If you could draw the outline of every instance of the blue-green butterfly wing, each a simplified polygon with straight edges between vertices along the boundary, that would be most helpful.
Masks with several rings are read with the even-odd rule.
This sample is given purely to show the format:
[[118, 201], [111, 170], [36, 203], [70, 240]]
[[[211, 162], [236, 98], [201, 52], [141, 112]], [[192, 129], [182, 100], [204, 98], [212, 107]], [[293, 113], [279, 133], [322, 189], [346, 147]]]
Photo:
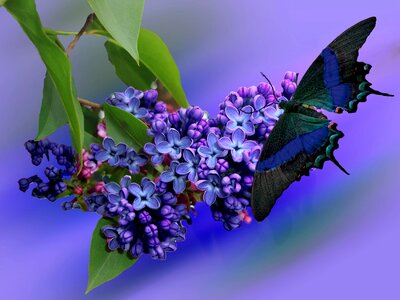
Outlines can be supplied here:
[[368, 95], [372, 93], [387, 96], [391, 95], [376, 91], [371, 88], [371, 83], [366, 80], [366, 76], [369, 72], [371, 66], [367, 64], [357, 61], [360, 49], [374, 28], [376, 23], [376, 17], [371, 17], [356, 24], [345, 31], [326, 47], [308, 69], [298, 86], [295, 93], [292, 98], [293, 101], [306, 104], [331, 111], [341, 112], [343, 110], [350, 112], [355, 112], [359, 102], [365, 102]]
[[338, 164], [333, 155], [333, 151], [338, 147], [338, 139], [343, 137], [343, 133], [337, 130], [335, 126], [330, 125], [330, 121], [322, 114], [313, 110], [302, 107], [299, 112], [285, 112], [279, 120], [271, 133], [264, 146], [257, 165], [253, 184], [251, 205], [254, 216], [257, 221], [261, 221], [269, 214], [277, 199], [289, 186], [292, 182], [309, 173], [310, 168], [322, 168], [325, 161], [329, 159], [335, 162], [344, 172], [344, 169]]

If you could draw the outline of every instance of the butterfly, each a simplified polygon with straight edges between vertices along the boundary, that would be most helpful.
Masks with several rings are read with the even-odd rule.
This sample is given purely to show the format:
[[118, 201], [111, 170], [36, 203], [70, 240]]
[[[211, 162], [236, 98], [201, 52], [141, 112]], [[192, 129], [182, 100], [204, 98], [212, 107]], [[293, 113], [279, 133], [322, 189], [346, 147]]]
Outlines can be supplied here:
[[360, 102], [365, 102], [368, 95], [373, 94], [385, 96], [394, 96], [389, 94], [380, 92], [371, 88], [371, 83], [366, 80], [366, 76], [372, 67], [365, 63], [357, 61], [358, 52], [376, 25], [376, 17], [371, 17], [356, 24], [345, 31], [326, 47], [311, 65], [303, 77], [290, 100], [283, 98], [278, 99], [279, 105], [284, 111], [273, 129], [264, 145], [257, 164], [253, 183], [251, 205], [254, 216], [257, 221], [261, 221], [267, 217], [279, 197], [294, 181], [299, 180], [304, 175], [309, 175], [310, 168], [317, 168], [321, 169], [326, 161], [330, 160], [344, 172], [349, 174], [334, 157], [334, 152], [338, 147], [338, 141], [345, 135], [337, 129], [337, 124], [332, 122], [322, 113], [315, 109], [321, 109], [338, 113], [345, 111], [352, 113], [357, 112], [357, 107]]

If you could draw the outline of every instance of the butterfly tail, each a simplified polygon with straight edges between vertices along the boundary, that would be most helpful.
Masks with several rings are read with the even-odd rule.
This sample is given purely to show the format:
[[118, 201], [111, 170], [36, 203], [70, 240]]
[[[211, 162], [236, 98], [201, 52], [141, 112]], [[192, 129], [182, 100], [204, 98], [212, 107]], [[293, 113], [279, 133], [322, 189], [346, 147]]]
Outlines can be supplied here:
[[353, 85], [353, 95], [352, 100], [349, 101], [345, 110], [349, 112], [349, 113], [353, 113], [357, 111], [358, 105], [361, 102], [365, 102], [368, 95], [372, 94], [392, 97], [393, 95], [375, 90], [371, 88], [371, 84], [366, 78], [372, 66], [368, 64], [361, 62], [357, 62], [355, 69], [354, 76], [353, 81], [352, 79]]

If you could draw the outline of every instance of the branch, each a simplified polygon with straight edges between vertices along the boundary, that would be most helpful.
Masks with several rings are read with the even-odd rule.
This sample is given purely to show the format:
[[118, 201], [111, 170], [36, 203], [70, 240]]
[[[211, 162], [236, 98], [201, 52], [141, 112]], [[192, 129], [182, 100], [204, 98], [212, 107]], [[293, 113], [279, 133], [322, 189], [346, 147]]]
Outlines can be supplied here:
[[95, 14], [93, 13], [91, 13], [87, 18], [85, 23], [81, 29], [68, 46], [66, 50], [66, 52], [69, 56], [70, 53], [77, 43], [82, 35], [84, 34], [87, 29], [92, 23], [94, 19]]
[[93, 109], [97, 109], [100, 110], [102, 107], [102, 105], [88, 100], [87, 99], [79, 98], [78, 96], [78, 99], [81, 105], [92, 107]]

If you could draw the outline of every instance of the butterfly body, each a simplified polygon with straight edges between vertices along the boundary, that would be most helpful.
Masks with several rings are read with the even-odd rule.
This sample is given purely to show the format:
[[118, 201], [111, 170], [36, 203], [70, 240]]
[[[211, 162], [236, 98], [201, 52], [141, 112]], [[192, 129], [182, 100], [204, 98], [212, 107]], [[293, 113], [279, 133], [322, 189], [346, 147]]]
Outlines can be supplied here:
[[357, 62], [358, 52], [368, 36], [375, 26], [376, 18], [373, 17], [360, 22], [347, 30], [324, 49], [310, 67], [301, 80], [293, 97], [288, 101], [280, 101], [279, 105], [284, 111], [265, 144], [256, 167], [253, 186], [251, 203], [254, 216], [259, 221], [263, 220], [270, 212], [279, 196], [286, 190], [293, 181], [298, 180], [304, 175], [308, 175], [311, 168], [322, 168], [327, 159], [331, 161], [347, 174], [347, 172], [334, 157], [334, 152], [338, 147], [338, 141], [345, 135], [325, 115], [314, 108], [318, 108], [337, 113], [344, 111], [351, 113], [356, 112], [358, 104], [366, 101], [366, 97], [370, 94], [389, 96], [391, 95], [379, 92], [371, 88], [371, 83], [366, 80], [366, 75], [370, 72], [371, 66], [361, 62]]

